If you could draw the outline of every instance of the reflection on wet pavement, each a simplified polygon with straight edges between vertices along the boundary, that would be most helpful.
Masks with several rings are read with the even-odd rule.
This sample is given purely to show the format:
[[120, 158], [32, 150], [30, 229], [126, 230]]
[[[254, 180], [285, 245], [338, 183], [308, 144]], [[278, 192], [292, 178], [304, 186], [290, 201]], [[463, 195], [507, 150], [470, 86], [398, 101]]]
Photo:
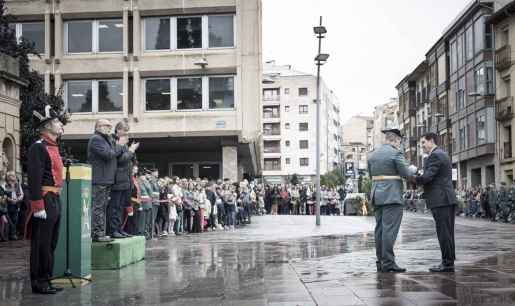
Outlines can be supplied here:
[[118, 271], [94, 271], [94, 283], [78, 289], [68, 289], [56, 296], [39, 296], [31, 294], [25, 265], [28, 251], [26, 242], [0, 243], [0, 305], [239, 305], [504, 305], [515, 305], [515, 259], [513, 254], [515, 227], [476, 220], [458, 219], [456, 229], [458, 268], [456, 273], [432, 274], [427, 272], [427, 268], [438, 263], [440, 256], [432, 220], [424, 215], [407, 214], [404, 219], [396, 250], [399, 265], [407, 267], [409, 272], [404, 274], [379, 274], [375, 272], [374, 241], [372, 233], [374, 222], [372, 218], [356, 217], [330, 217], [322, 219], [322, 228], [313, 227], [314, 218], [302, 216], [267, 216], [254, 218], [254, 224], [233, 232], [215, 232], [175, 237], [148, 243], [146, 260]]

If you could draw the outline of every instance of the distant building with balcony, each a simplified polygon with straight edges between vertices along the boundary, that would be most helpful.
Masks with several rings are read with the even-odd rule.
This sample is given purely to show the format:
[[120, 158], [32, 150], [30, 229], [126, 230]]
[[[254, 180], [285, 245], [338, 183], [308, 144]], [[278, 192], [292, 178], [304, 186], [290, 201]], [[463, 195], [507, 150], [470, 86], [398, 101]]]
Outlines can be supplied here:
[[321, 81], [320, 134], [320, 155], [316, 156], [316, 76], [294, 70], [290, 65], [276, 65], [274, 61], [264, 63], [263, 72], [262, 134], [263, 142], [263, 177], [266, 182], [273, 183], [280, 183], [288, 181], [294, 173], [303, 181], [312, 183], [316, 174], [316, 160], [320, 158], [321, 175], [341, 166], [340, 152], [341, 136], [341, 104], [333, 92]]
[[359, 116], [354, 116], [347, 120], [342, 126], [342, 145], [341, 149], [343, 162], [352, 162], [355, 168], [359, 173], [364, 174], [367, 170], [367, 160], [368, 152], [373, 151], [373, 146], [372, 142], [373, 136], [374, 120], [372, 116], [367, 116], [357, 115]]
[[[506, 4], [506, 0], [474, 0], [468, 4], [444, 31], [442, 35], [426, 54], [425, 62], [427, 66], [425, 73], [420, 74], [419, 67], [404, 80], [404, 89], [399, 91], [399, 95], [408, 95], [404, 99], [407, 106], [401, 107], [400, 118], [417, 117], [415, 126], [417, 134], [413, 132], [413, 123], [409, 123], [409, 130], [418, 137], [424, 132], [431, 131], [439, 135], [439, 145], [451, 155], [453, 166], [453, 179], [457, 187], [469, 188], [498, 182], [496, 153], [499, 153], [501, 148], [496, 149], [497, 137], [496, 123], [499, 119], [500, 113], [495, 111], [495, 87], [494, 54], [492, 26], [487, 22], [487, 18]], [[418, 92], [426, 92], [428, 101], [418, 106]], [[509, 55], [507, 48], [498, 50]], [[419, 88], [425, 84], [425, 91]], [[410, 143], [410, 147], [414, 149], [414, 143]], [[422, 160], [418, 157], [419, 167]]]
[[513, 70], [513, 65], [512, 46], [515, 45], [515, 1], [512, 1], [504, 7], [496, 12], [488, 21], [494, 26], [495, 35], [496, 39], [495, 44], [495, 67], [497, 71], [496, 76], [496, 115], [498, 140], [496, 146], [496, 150], [498, 153], [499, 174], [501, 182], [505, 182], [509, 184], [514, 181], [515, 161], [514, 150], [515, 136], [513, 132], [513, 127], [515, 127], [515, 118], [514, 114], [515, 110], [514, 100], [515, 86], [515, 73]]
[[31, 58], [31, 66], [45, 77], [45, 91], [52, 92], [63, 89], [67, 109], [72, 113], [73, 122], [66, 126], [64, 144], [78, 160], [85, 161], [87, 141], [94, 128], [94, 122], [101, 118], [111, 119], [114, 123], [127, 118], [131, 126], [130, 137], [142, 143], [137, 153], [141, 167], [157, 167], [162, 175], [186, 177], [226, 178], [235, 180], [260, 174], [260, 145], [259, 136], [261, 125], [261, 74], [261, 0], [170, 1], [166, 0], [114, 0], [110, 1], [56, 0], [12, 0], [7, 3], [10, 13], [17, 17], [17, 23], [13, 25], [19, 37], [24, 37], [34, 42], [42, 57]]
[[377, 105], [374, 109], [374, 113], [373, 118], [374, 124], [372, 140], [372, 146], [374, 149], [379, 147], [384, 144], [385, 138], [382, 130], [393, 128], [399, 128], [399, 102], [398, 98], [391, 98], [389, 102], [383, 104]]

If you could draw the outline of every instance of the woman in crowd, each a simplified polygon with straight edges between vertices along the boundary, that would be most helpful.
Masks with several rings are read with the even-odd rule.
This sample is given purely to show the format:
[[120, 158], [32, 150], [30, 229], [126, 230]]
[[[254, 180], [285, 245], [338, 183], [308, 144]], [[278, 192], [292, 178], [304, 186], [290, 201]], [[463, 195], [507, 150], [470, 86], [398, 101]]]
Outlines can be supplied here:
[[3, 187], [7, 200], [7, 206], [9, 225], [9, 240], [17, 240], [18, 238], [17, 232], [18, 218], [21, 206], [24, 196], [21, 186], [18, 181], [13, 170], [6, 173], [6, 180], [2, 187]]
[[193, 195], [194, 188], [193, 181], [188, 183], [184, 185], [187, 186], [187, 189], [183, 190], [183, 210], [184, 218], [183, 216], [184, 224], [184, 231], [187, 233], [191, 233], [193, 229], [193, 225], [192, 223], [194, 215], [193, 204], [194, 206], [194, 193]]

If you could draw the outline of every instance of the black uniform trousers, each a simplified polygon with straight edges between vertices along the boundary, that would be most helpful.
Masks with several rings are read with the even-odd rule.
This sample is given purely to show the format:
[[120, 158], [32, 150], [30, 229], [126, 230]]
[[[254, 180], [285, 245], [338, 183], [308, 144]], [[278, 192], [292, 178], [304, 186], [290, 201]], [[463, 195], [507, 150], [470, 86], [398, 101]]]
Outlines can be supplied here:
[[114, 233], [121, 233], [122, 229], [123, 218], [127, 200], [128, 200], [128, 190], [111, 190], [110, 198], [107, 211], [107, 235], [111, 235]]
[[49, 192], [44, 196], [45, 207], [47, 218], [43, 219], [32, 217], [31, 247], [30, 254], [30, 277], [32, 287], [46, 287], [49, 283], [49, 278], [52, 277], [54, 261], [54, 254], [57, 244], [59, 236], [59, 230], [61, 211], [61, 203], [58, 195]]
[[455, 241], [454, 237], [455, 217], [455, 205], [448, 205], [450, 206], [437, 207], [431, 209], [433, 217], [435, 221], [437, 235], [441, 251], [442, 257], [442, 264], [448, 266], [454, 265], [455, 257]]

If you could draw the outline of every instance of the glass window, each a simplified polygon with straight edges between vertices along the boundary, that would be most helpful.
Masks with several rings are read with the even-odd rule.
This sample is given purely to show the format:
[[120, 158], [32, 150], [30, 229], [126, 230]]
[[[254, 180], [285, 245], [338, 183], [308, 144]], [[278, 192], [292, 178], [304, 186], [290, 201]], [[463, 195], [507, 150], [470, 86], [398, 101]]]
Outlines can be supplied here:
[[475, 51], [476, 53], [482, 51], [484, 47], [484, 31], [485, 25], [483, 17], [482, 17], [478, 19], [477, 19], [474, 24], [474, 41]]
[[486, 116], [483, 114], [479, 115], [478, 114], [476, 126], [477, 132], [477, 141], [478, 145], [486, 143]]
[[492, 95], [495, 94], [494, 81], [494, 77], [493, 67], [486, 67], [486, 94]]
[[309, 158], [300, 158], [299, 161], [300, 166], [303, 167], [309, 166]]
[[463, 77], [461, 77], [458, 82], [457, 97], [457, 110], [463, 109], [465, 105], [465, 78]]
[[280, 93], [278, 88], [273, 88], [275, 89], [263, 89], [263, 99], [266, 101], [278, 101], [280, 98]]
[[123, 109], [123, 83], [121, 79], [117, 80], [108, 80], [98, 81], [98, 98], [99, 96], [98, 104], [99, 102], [98, 108], [99, 112], [121, 112]]
[[464, 50], [463, 35], [459, 35], [457, 41], [457, 67], [460, 68], [464, 63]]
[[35, 23], [22, 23], [22, 30], [21, 37], [29, 41], [34, 43], [35, 50], [42, 55], [45, 51], [45, 30], [43, 22], [37, 22]]
[[145, 18], [145, 50], [166, 50], [171, 48], [170, 43], [170, 18]]
[[485, 93], [485, 71], [484, 67], [481, 67], [474, 71], [475, 91], [477, 93], [481, 95], [484, 95]]
[[179, 110], [196, 109], [202, 109], [202, 78], [182, 78], [177, 80], [177, 107]]
[[473, 29], [473, 28], [471, 25], [466, 31], [466, 58], [467, 60], [471, 60], [473, 58], [474, 54]]
[[300, 139], [299, 144], [300, 149], [307, 149], [308, 147], [308, 142], [309, 144], [308, 140], [301, 140]]
[[307, 131], [308, 129], [308, 123], [299, 123], [299, 131]]
[[299, 114], [307, 114], [308, 112], [308, 105], [299, 105]]
[[289, 88], [285, 88], [284, 90], [284, 94], [287, 95], [289, 95], [290, 89]]
[[445, 55], [441, 55], [438, 59], [438, 85], [443, 84], [446, 80], [446, 68]]
[[285, 123], [285, 129], [290, 129], [290, 123]]
[[67, 27], [68, 31], [67, 40], [68, 41], [67, 48], [67, 52], [72, 53], [77, 53], [92, 52], [92, 21], [72, 21], [67, 23]]
[[285, 106], [285, 112], [289, 112], [290, 108], [290, 106]]
[[298, 91], [298, 95], [301, 96], [307, 96], [308, 94], [308, 89], [306, 88], [299, 88]]
[[209, 105], [210, 109], [229, 108], [234, 108], [234, 77], [209, 77]]
[[456, 41], [455, 41], [451, 43], [450, 52], [450, 67], [451, 73], [455, 72], [457, 69], [457, 58], [456, 60], [457, 52], [457, 48]]
[[171, 92], [170, 83], [170, 79], [153, 79], [151, 80], [146, 80], [145, 84], [146, 96], [146, 111], [165, 110], [171, 110], [170, 98]]
[[202, 48], [202, 17], [189, 17], [187, 18], [177, 18], [177, 49], [185, 49]]
[[285, 141], [285, 146], [288, 147], [290, 146], [290, 141], [288, 140]]
[[209, 47], [234, 47], [234, 29], [233, 16], [209, 16], [208, 23], [209, 21]]
[[285, 162], [288, 166], [291, 162], [291, 159], [289, 158], [285, 158]]
[[67, 81], [67, 107], [70, 113], [92, 112], [92, 82], [93, 81], [89, 80], [79, 81]]
[[274, 170], [281, 170], [281, 159], [279, 158], [272, 159], [270, 158], [265, 158], [264, 161], [264, 170], [269, 170], [267, 171]]
[[98, 29], [99, 49], [100, 52], [114, 52], [123, 50], [123, 23], [121, 19], [120, 20], [104, 21], [99, 21]]

